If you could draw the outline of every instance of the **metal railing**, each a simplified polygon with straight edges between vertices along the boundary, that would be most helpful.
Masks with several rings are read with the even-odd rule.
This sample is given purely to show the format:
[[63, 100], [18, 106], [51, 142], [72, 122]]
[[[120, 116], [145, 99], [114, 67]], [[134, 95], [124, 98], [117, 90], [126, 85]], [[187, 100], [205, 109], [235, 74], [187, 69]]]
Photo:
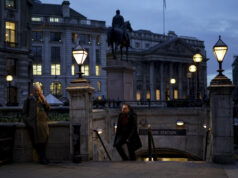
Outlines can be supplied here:
[[107, 150], [101, 137], [97, 130], [92, 130], [97, 134], [95, 135], [99, 138], [101, 145], [102, 145], [107, 156], [110, 161], [112, 160]]
[[[152, 130], [150, 125], [148, 125], [148, 153], [149, 161], [152, 161], [152, 157], [154, 161], [157, 161], [157, 157], [155, 145], [152, 133]], [[153, 154], [152, 151], [152, 146], [153, 148]]]

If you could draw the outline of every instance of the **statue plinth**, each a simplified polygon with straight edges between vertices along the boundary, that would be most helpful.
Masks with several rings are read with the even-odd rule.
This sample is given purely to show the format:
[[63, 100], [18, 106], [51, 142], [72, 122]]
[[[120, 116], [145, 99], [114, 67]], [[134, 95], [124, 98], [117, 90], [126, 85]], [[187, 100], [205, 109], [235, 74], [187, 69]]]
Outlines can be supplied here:
[[107, 71], [107, 96], [109, 100], [131, 101], [133, 100], [133, 81], [135, 69], [130, 62], [126, 61], [114, 60], [109, 60], [107, 63], [107, 67], [102, 68]]

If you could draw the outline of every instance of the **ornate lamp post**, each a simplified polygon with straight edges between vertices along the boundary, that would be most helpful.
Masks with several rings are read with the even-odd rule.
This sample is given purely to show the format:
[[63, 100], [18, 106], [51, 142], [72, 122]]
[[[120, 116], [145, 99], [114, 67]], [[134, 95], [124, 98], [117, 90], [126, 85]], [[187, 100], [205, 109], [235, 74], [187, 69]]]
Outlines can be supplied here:
[[200, 84], [199, 77], [199, 65], [202, 61], [202, 59], [203, 59], [201, 54], [197, 53], [193, 56], [193, 61], [194, 61], [197, 68], [197, 99], [201, 98], [200, 97], [200, 89], [199, 82]]
[[13, 76], [11, 75], [7, 75], [6, 77], [6, 81], [7, 81], [9, 85], [8, 86], [8, 97], [7, 104], [8, 106], [11, 105], [10, 96], [10, 91], [11, 83], [13, 80]]
[[222, 68], [222, 63], [228, 49], [228, 46], [221, 40], [221, 36], [219, 36], [219, 40], [217, 42], [213, 47], [213, 50], [214, 54], [216, 57], [219, 64], [219, 69], [216, 71], [219, 72], [218, 76], [223, 76], [222, 72], [225, 71]]
[[75, 81], [80, 82], [81, 80], [81, 82], [86, 80], [87, 79], [83, 79], [82, 76], [83, 73], [81, 71], [81, 67], [83, 64], [88, 54], [88, 52], [83, 48], [79, 45], [72, 51], [72, 53], [79, 67], [79, 73], [78, 71], [79, 77], [79, 78], [73, 81]]

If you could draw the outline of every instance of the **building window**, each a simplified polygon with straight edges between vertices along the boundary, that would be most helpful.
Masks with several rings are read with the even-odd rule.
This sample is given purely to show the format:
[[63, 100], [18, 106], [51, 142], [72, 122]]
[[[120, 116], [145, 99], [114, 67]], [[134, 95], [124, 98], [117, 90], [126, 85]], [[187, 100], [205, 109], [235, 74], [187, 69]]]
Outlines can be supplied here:
[[5, 29], [6, 27], [5, 33], [6, 31], [5, 36], [5, 41], [8, 43], [16, 43], [16, 24], [14, 22], [10, 22], [8, 21], [6, 22], [5, 23]]
[[79, 35], [79, 43], [82, 45], [90, 45], [91, 43], [91, 36], [87, 34], [83, 34]]
[[43, 32], [39, 31], [33, 31], [32, 34], [32, 41], [43, 41]]
[[60, 22], [60, 18], [52, 17], [50, 17], [50, 22], [55, 23], [59, 23]]
[[60, 75], [60, 64], [51, 64], [51, 75]]
[[151, 95], [150, 97], [150, 91], [147, 91], [146, 94], [146, 99], [150, 99]]
[[42, 57], [42, 47], [40, 46], [33, 46], [32, 49], [33, 56], [35, 61], [41, 61]]
[[98, 47], [101, 43], [101, 39], [100, 35], [97, 35], [96, 38], [96, 45], [98, 45]]
[[58, 97], [62, 96], [62, 84], [60, 82], [56, 81], [56, 82], [51, 83], [50, 88], [50, 93], [55, 96]]
[[40, 82], [37, 81], [32, 83], [34, 84], [32, 85], [36, 85], [40, 86], [41, 91], [43, 94], [43, 84]]
[[43, 21], [43, 18], [41, 17], [33, 17], [30, 19], [34, 22], [39, 22]]
[[60, 53], [60, 47], [51, 47], [51, 61], [54, 62], [60, 63], [60, 58], [61, 60]]
[[138, 42], [135, 43], [136, 48], [140, 48], [140, 43]]
[[101, 92], [101, 82], [99, 81], [97, 81], [97, 91], [100, 92]]
[[140, 91], [137, 91], [136, 94], [136, 99], [137, 101], [141, 100], [141, 95]]
[[178, 99], [178, 90], [176, 89], [174, 89], [174, 99]]
[[89, 76], [89, 65], [82, 65], [81, 68], [82, 73], [84, 73], [83, 76]]
[[15, 10], [16, 6], [16, 0], [5, 0], [6, 9], [7, 8], [14, 8]]
[[78, 38], [78, 34], [76, 33], [72, 33], [72, 43], [76, 43]]
[[42, 65], [40, 64], [33, 64], [33, 75], [42, 75]]
[[101, 74], [100, 66], [98, 65], [96, 65], [96, 76], [100, 76]]
[[16, 60], [14, 59], [7, 59], [6, 62], [6, 72], [7, 74], [15, 76], [16, 74]]
[[160, 90], [158, 89], [156, 89], [156, 100], [160, 100]]
[[54, 42], [58, 41], [56, 42], [61, 42], [61, 32], [50, 32], [50, 41], [56, 41]]
[[71, 69], [71, 73], [73, 77], [75, 74], [75, 64], [72, 64]]

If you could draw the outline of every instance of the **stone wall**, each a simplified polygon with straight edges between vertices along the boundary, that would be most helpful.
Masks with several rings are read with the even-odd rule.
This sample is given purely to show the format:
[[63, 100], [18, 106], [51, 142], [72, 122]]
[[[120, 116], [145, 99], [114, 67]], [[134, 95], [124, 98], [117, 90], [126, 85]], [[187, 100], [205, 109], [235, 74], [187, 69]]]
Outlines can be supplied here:
[[[203, 160], [204, 155], [206, 136], [206, 129], [203, 128], [203, 123], [208, 124], [209, 110], [206, 108], [154, 108], [136, 107], [134, 109], [138, 116], [137, 123], [138, 121], [138, 129], [147, 129], [147, 125], [151, 124], [152, 129], [185, 129], [187, 134], [183, 136], [179, 135], [166, 136], [168, 135], [154, 135], [155, 144], [156, 148], [170, 148], [189, 153]], [[113, 161], [118, 161], [121, 159], [113, 146], [114, 136], [115, 138], [114, 126], [117, 122], [117, 120], [120, 109], [98, 109], [93, 111], [92, 120], [93, 120], [92, 124], [93, 150], [93, 160], [109, 160], [100, 141], [93, 130], [98, 130], [102, 129], [103, 132], [100, 135]], [[70, 149], [69, 122], [60, 122], [49, 122], [50, 134], [47, 150], [47, 156], [51, 162], [63, 161], [67, 161], [71, 160]], [[36, 160], [36, 154], [33, 150], [27, 132], [23, 123], [12, 123], [16, 125], [15, 142], [13, 158], [14, 162], [24, 162]], [[141, 155], [147, 152], [148, 143], [147, 140], [147, 135], [139, 135], [142, 141], [143, 147], [137, 151], [137, 155]], [[176, 125], [177, 120], [183, 120], [185, 124], [182, 128]], [[7, 123], [0, 123], [3, 125]]]

